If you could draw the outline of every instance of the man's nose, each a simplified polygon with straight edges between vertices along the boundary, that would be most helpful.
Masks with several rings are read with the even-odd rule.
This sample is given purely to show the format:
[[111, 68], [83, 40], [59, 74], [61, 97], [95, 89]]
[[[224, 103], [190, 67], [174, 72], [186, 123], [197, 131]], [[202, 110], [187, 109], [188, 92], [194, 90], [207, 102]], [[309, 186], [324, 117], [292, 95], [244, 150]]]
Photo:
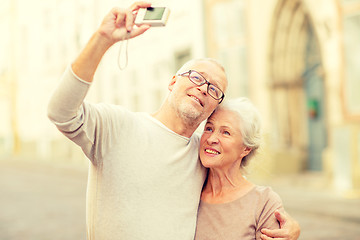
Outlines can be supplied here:
[[204, 95], [207, 95], [207, 92], [208, 84], [206, 83], [202, 85], [197, 87], [198, 90], [202, 92], [201, 93]]

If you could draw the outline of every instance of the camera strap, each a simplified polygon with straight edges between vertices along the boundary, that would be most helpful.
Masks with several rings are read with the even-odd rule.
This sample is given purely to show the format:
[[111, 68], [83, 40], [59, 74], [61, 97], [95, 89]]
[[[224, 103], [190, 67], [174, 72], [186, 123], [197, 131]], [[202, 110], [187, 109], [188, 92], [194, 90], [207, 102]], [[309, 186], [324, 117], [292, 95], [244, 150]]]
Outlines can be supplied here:
[[[120, 44], [118, 58], [118, 66], [120, 70], [124, 70], [127, 67], [128, 63], [128, 43], [130, 36], [130, 32], [127, 32], [126, 36], [125, 34]], [[124, 43], [124, 41], [126, 45], [125, 52], [125, 59], [124, 66], [122, 66], [121, 61], [121, 55]]]

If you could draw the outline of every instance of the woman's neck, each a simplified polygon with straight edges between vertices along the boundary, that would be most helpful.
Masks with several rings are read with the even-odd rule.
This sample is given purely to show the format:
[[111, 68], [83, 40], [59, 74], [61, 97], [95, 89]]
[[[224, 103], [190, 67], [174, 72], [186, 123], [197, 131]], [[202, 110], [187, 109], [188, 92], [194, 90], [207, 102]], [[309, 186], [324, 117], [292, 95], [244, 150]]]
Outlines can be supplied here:
[[233, 201], [240, 198], [250, 191], [254, 186], [254, 184], [247, 180], [241, 173], [239, 169], [226, 171], [214, 169], [209, 169], [208, 178], [206, 184], [204, 188], [201, 196], [201, 200], [208, 203], [224, 203]]

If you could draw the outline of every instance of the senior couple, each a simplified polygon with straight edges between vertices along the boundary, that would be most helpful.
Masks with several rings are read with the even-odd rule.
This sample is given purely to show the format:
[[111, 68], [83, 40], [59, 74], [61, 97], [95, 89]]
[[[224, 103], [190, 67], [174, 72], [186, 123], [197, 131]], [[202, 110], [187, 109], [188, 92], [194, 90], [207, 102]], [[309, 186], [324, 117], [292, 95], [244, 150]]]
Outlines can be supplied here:
[[[244, 178], [241, 171], [259, 147], [261, 136], [260, 118], [256, 108], [245, 98], [223, 102], [227, 81], [223, 67], [213, 59], [198, 59], [187, 62], [171, 79], [168, 85], [168, 95], [157, 112], [151, 114], [127, 111], [124, 107], [101, 103], [97, 104], [89, 103], [84, 100], [93, 80], [94, 73], [105, 52], [115, 43], [127, 37], [132, 38], [142, 34], [150, 27], [146, 25], [134, 26], [134, 18], [138, 9], [142, 7], [151, 7], [149, 2], [137, 2], [127, 9], [115, 8], [108, 13], [85, 47], [64, 73], [60, 84], [52, 96], [48, 108], [48, 117], [64, 135], [81, 147], [84, 153], [90, 159], [86, 202], [87, 224], [87, 239], [92, 240], [124, 239], [129, 240], [203, 240], [214, 239], [218, 240], [247, 239], [297, 239], [300, 233], [300, 228], [296, 221], [285, 213], [279, 196], [268, 187], [257, 186]], [[202, 136], [194, 132], [201, 122], [207, 120]]]

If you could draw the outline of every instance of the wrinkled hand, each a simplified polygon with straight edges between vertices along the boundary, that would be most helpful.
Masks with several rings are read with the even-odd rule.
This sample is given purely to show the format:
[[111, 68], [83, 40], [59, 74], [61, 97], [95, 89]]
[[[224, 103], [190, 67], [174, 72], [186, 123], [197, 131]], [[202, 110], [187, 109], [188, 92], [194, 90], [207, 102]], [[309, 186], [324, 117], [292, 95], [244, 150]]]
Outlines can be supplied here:
[[261, 239], [264, 240], [276, 239], [279, 240], [297, 240], [300, 234], [300, 227], [296, 220], [295, 220], [288, 214], [284, 212], [276, 211], [274, 212], [275, 216], [279, 222], [280, 224], [280, 229], [276, 229], [272, 230], [268, 229], [263, 229], [260, 231], [264, 234], [261, 235]]
[[126, 9], [120, 8], [115, 7], [106, 15], [101, 24], [98, 30], [100, 35], [104, 36], [113, 44], [124, 39], [132, 38], [137, 36], [145, 32], [150, 26], [148, 25], [134, 26], [134, 22], [137, 12], [141, 8], [146, 8], [151, 6], [151, 3], [147, 2], [136, 2]]

